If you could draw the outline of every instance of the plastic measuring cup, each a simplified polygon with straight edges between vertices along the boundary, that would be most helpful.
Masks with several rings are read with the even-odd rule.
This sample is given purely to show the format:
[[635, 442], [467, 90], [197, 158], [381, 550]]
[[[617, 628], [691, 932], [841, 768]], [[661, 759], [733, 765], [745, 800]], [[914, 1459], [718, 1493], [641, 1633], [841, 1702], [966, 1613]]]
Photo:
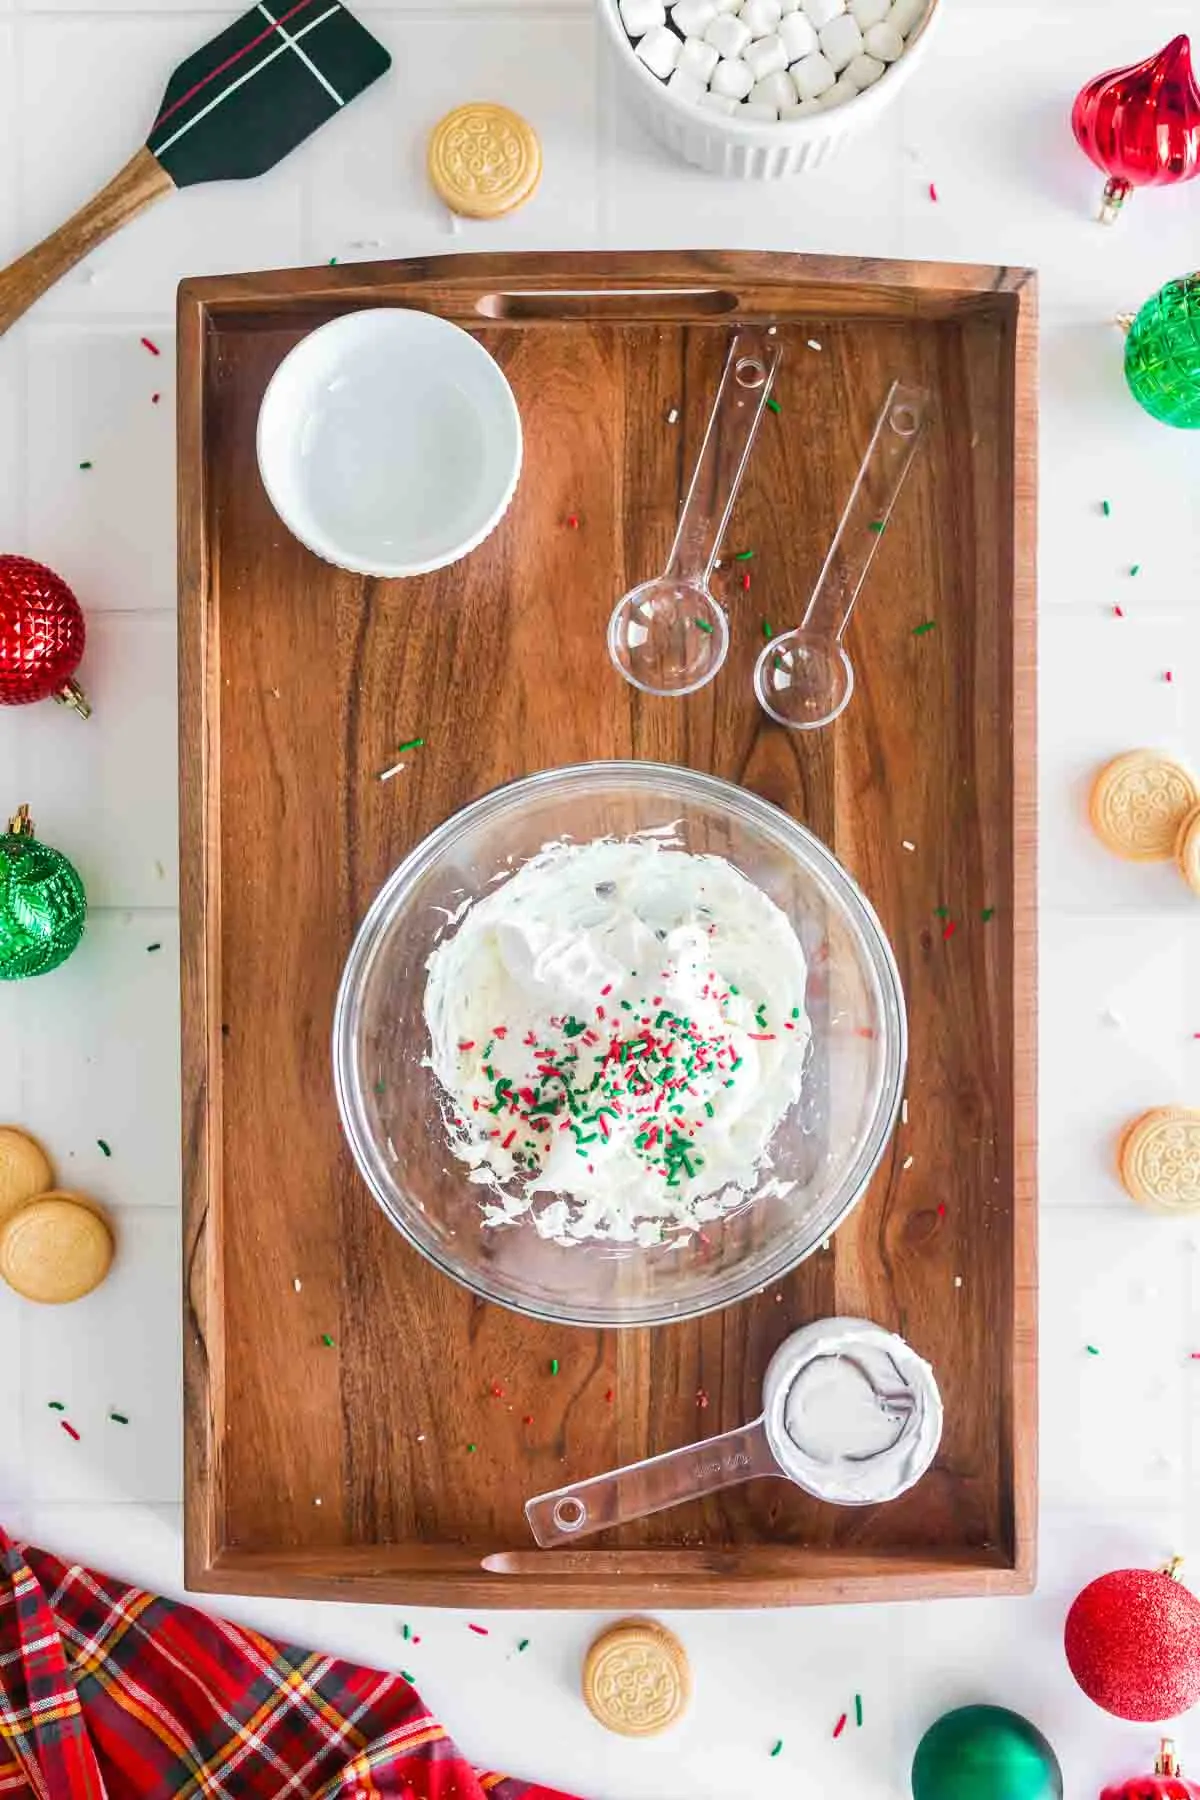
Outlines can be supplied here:
[[626, 680], [643, 691], [660, 696], [683, 695], [699, 689], [715, 676], [727, 655], [729, 636], [725, 614], [708, 587], [723, 535], [782, 354], [779, 342], [765, 328], [742, 326], [733, 338], [665, 572], [633, 588], [619, 600], [610, 618], [607, 639], [611, 660]]
[[549, 1548], [760, 1476], [787, 1478], [818, 1498], [842, 1505], [870, 1504], [894, 1498], [915, 1484], [928, 1469], [940, 1441], [944, 1413], [932, 1369], [901, 1338], [866, 1320], [832, 1317], [803, 1327], [784, 1340], [772, 1358], [763, 1381], [763, 1411], [757, 1419], [729, 1432], [532, 1498], [525, 1503], [525, 1514], [538, 1545]]
[[845, 709], [854, 688], [854, 674], [842, 639], [868, 570], [882, 539], [931, 407], [927, 390], [894, 381], [880, 412], [851, 494], [800, 626], [766, 643], [758, 658], [753, 679], [760, 706], [777, 722], [795, 729], [816, 729], [832, 722]]

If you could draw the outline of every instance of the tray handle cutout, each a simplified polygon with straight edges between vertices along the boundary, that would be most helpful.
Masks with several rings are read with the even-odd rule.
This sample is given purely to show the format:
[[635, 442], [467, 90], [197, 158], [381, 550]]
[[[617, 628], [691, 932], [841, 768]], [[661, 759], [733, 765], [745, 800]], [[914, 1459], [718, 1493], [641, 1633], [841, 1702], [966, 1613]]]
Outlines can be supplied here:
[[738, 294], [721, 288], [631, 288], [625, 289], [518, 290], [481, 294], [475, 302], [475, 312], [483, 318], [518, 320], [568, 320], [580, 318], [591, 320], [674, 320], [701, 319], [735, 313], [741, 304]]

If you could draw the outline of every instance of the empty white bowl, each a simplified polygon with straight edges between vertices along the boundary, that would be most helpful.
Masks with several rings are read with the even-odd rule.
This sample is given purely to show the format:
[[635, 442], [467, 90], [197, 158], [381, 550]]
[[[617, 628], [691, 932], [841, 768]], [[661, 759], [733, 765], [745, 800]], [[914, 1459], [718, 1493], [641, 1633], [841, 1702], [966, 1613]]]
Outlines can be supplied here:
[[389, 307], [348, 313], [315, 330], [288, 354], [270, 381], [260, 409], [257, 438], [258, 465], [269, 499], [290, 531], [317, 556], [349, 571], [386, 578], [420, 575], [455, 562], [478, 546], [502, 519], [515, 491], [523, 455], [520, 417], [510, 386], [495, 360], [465, 330], [433, 314]]

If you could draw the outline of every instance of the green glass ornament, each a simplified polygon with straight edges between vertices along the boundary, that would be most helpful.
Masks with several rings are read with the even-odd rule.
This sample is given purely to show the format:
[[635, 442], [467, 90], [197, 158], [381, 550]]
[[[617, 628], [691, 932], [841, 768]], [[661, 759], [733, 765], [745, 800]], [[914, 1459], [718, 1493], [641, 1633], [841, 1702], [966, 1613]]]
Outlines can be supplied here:
[[1145, 303], [1130, 323], [1125, 346], [1125, 376], [1132, 395], [1146, 411], [1161, 422], [1184, 429], [1200, 429], [1200, 273], [1192, 273], [1168, 282]]
[[914, 1800], [1063, 1800], [1062, 1773], [1051, 1745], [1033, 1725], [1016, 1713], [998, 1707], [979, 1705], [958, 1709], [943, 1716], [924, 1734], [913, 1761], [911, 1780]]
[[60, 965], [75, 949], [83, 932], [87, 898], [78, 872], [62, 853], [36, 841], [28, 806], [22, 805], [0, 839], [0, 980], [16, 980], [45, 973]]

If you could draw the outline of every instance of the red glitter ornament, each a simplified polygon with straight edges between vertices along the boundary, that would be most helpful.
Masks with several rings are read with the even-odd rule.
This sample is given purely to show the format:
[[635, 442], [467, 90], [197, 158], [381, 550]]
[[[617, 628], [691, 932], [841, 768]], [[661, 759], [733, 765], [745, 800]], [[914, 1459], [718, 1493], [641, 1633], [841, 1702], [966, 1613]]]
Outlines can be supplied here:
[[51, 569], [27, 558], [0, 554], [0, 704], [9, 705], [30, 703], [53, 697], [88, 717], [91, 708], [73, 675], [83, 655], [86, 632], [84, 616], [72, 591]]
[[1089, 1584], [1075, 1599], [1065, 1623], [1065, 1651], [1071, 1670], [1084, 1692], [1098, 1705], [1121, 1719], [1154, 1721], [1179, 1715], [1200, 1700], [1200, 1601], [1176, 1578], [1180, 1558], [1161, 1570], [1127, 1569], [1110, 1572]]
[[1200, 1800], [1200, 1786], [1183, 1778], [1172, 1740], [1163, 1738], [1153, 1774], [1134, 1778], [1115, 1785], [1106, 1786], [1099, 1800]]
[[1077, 95], [1072, 112], [1072, 125], [1077, 142], [1093, 163], [1107, 176], [1099, 218], [1111, 224], [1133, 187], [1174, 184], [1200, 173], [1200, 95], [1192, 71], [1189, 38], [1181, 33], [1156, 54], [1138, 64], [1104, 73], [1090, 81]]

